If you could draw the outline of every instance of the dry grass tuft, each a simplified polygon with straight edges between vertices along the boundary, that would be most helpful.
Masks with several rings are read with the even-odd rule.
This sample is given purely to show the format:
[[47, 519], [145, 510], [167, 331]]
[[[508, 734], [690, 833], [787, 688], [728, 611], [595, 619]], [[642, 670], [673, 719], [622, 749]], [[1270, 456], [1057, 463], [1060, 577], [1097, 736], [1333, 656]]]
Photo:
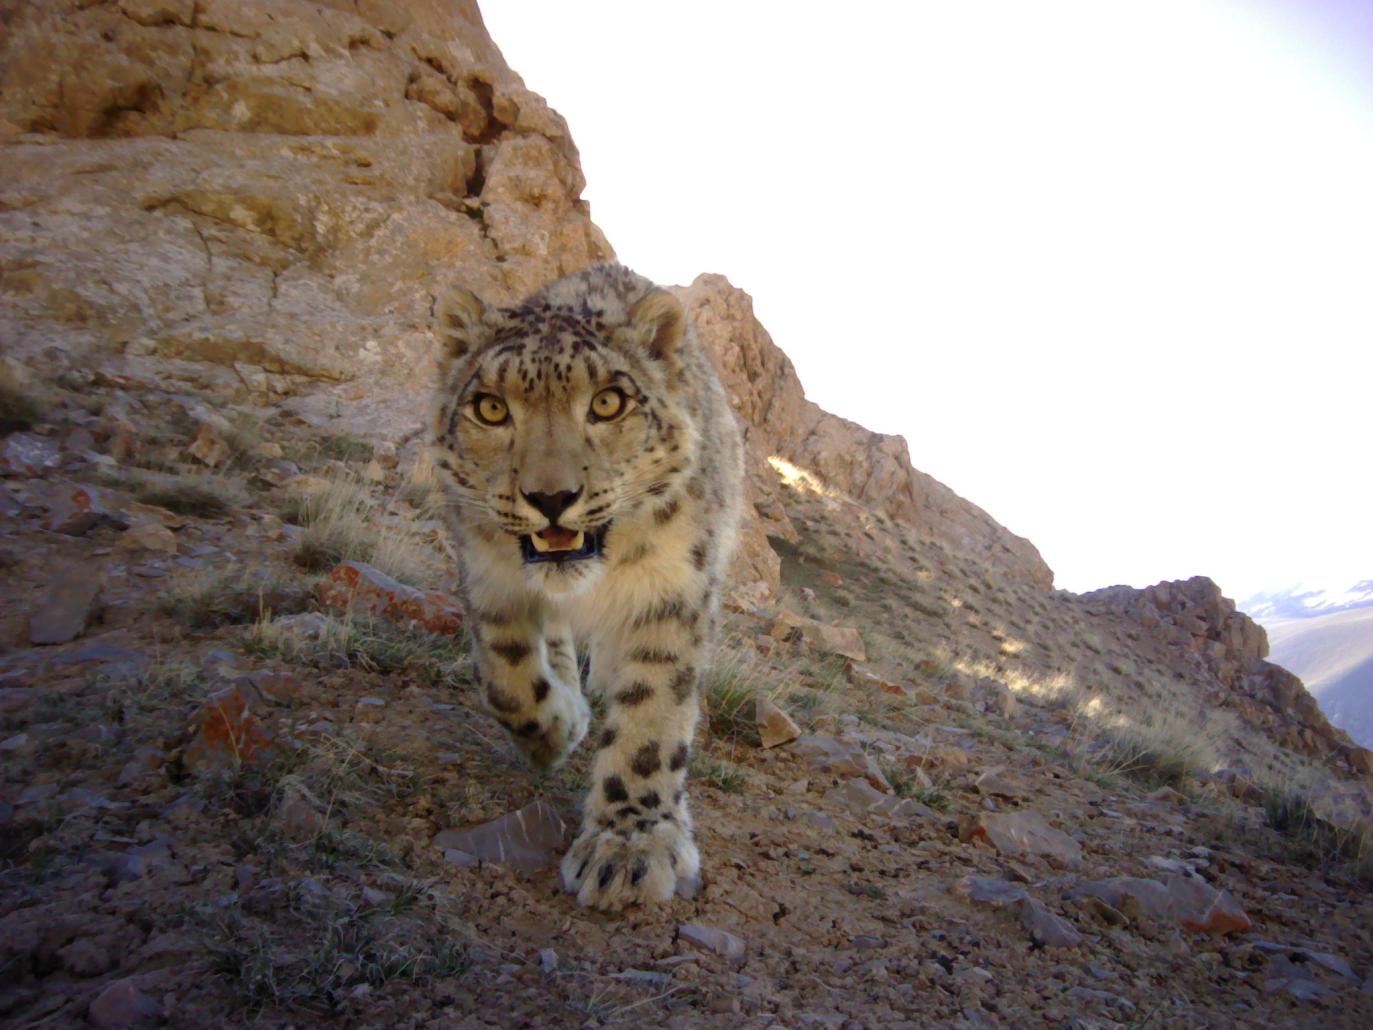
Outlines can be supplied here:
[[309, 606], [313, 585], [307, 580], [282, 576], [274, 571], [237, 565], [186, 573], [169, 580], [158, 609], [191, 630], [203, 630], [226, 625], [250, 623], [270, 613], [279, 615], [303, 611]]
[[227, 517], [243, 500], [234, 480], [206, 475], [176, 477], [165, 475], [129, 476], [127, 469], [111, 484], [129, 487], [132, 478], [131, 494], [140, 502], [169, 510], [178, 514], [205, 519], [217, 519]]
[[465, 634], [445, 636], [407, 630], [385, 620], [373, 620], [355, 616], [337, 618], [321, 616], [317, 628], [302, 628], [282, 625], [273, 621], [271, 612], [266, 612], [249, 630], [247, 647], [255, 653], [321, 669], [353, 668], [372, 673], [412, 672], [428, 683], [452, 684], [469, 679], [471, 670], [470, 650]]
[[293, 556], [294, 563], [310, 571], [324, 571], [345, 560], [364, 561], [404, 583], [425, 586], [433, 584], [442, 573], [443, 563], [438, 552], [426, 536], [413, 509], [407, 504], [408, 513], [388, 514], [388, 503], [375, 497], [365, 483], [350, 474], [337, 474], [324, 487], [291, 493], [283, 501], [283, 516], [305, 528]]

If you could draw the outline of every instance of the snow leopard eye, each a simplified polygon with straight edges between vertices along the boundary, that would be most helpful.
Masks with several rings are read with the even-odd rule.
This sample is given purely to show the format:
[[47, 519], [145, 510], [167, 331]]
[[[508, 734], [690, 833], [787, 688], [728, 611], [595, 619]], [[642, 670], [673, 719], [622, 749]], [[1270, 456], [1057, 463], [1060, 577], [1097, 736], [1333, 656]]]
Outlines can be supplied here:
[[489, 426], [499, 426], [509, 421], [509, 411], [505, 402], [500, 398], [490, 394], [480, 394], [475, 399], [472, 406], [473, 412], [478, 421]]
[[607, 421], [615, 419], [625, 411], [627, 399], [623, 391], [616, 387], [610, 387], [602, 390], [593, 397], [590, 408], [590, 413], [593, 421]]

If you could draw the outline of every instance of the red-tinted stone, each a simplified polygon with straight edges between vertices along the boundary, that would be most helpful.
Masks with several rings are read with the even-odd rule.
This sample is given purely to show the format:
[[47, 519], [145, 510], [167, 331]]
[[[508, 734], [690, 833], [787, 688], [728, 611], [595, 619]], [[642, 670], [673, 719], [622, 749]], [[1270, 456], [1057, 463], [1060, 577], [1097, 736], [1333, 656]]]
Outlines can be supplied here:
[[241, 683], [220, 691], [208, 700], [196, 719], [196, 735], [183, 755], [183, 763], [195, 772], [212, 772], [265, 760], [278, 745], [275, 736], [261, 720], [254, 708], [258, 692], [250, 685]]
[[97, 525], [108, 523], [123, 527], [130, 523], [117, 498], [107, 492], [91, 486], [78, 485], [66, 487], [52, 496], [49, 502], [49, 509], [42, 522], [44, 529], [73, 536], [83, 535]]
[[365, 563], [350, 561], [339, 565], [331, 572], [329, 580], [319, 586], [318, 595], [322, 603], [339, 610], [370, 614], [404, 622], [414, 622], [433, 633], [454, 634], [461, 628], [462, 614], [456, 600], [442, 591], [432, 590], [424, 591], [403, 584]]

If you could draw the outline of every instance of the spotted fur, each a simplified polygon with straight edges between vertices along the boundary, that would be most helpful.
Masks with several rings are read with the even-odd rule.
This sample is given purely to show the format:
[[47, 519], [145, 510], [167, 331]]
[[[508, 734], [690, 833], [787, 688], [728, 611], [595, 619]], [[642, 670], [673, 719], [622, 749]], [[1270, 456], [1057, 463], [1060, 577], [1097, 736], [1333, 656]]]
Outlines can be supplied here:
[[[574, 639], [590, 648], [588, 688], [607, 700], [607, 714], [583, 807], [583, 828], [561, 864], [564, 884], [582, 903], [612, 912], [632, 903], [667, 900], [679, 882], [695, 880], [699, 864], [684, 787], [690, 745], [698, 716], [697, 682], [710, 657], [719, 611], [719, 588], [734, 547], [742, 495], [742, 445], [739, 431], [711, 363], [674, 296], [623, 267], [609, 263], [558, 281], [511, 308], [492, 309], [465, 290], [443, 300], [436, 311], [444, 347], [432, 429], [433, 458], [444, 489], [448, 526], [457, 546], [466, 609], [477, 626], [475, 656], [485, 702], [536, 766], [557, 767], [585, 736], [590, 713], [581, 689]], [[556, 526], [589, 534], [605, 530], [600, 555], [585, 561], [525, 564], [519, 540], [550, 526], [550, 517], [529, 498], [573, 497]], [[610, 421], [593, 418], [591, 399], [611, 386], [623, 393], [627, 409]], [[494, 426], [478, 414], [482, 395], [499, 398], [508, 421]]]

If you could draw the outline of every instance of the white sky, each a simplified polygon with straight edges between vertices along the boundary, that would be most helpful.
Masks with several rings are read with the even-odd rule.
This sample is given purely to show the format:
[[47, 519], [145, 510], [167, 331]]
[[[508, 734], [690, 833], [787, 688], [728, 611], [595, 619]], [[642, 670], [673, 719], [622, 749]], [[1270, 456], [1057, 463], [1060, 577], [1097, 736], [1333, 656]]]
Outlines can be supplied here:
[[752, 294], [759, 318], [795, 364], [810, 397], [832, 412], [907, 438], [914, 463], [1034, 542], [1068, 590], [1209, 574], [1234, 598], [1301, 580], [1343, 586], [1373, 575], [1368, 411], [1373, 330], [1373, 95], [1372, 54], [1340, 39], [1340, 10], [1369, 0], [1053, 0], [968, 3], [794, 2], [484, 0], [484, 19], [510, 64], [567, 119], [582, 155], [593, 216], [626, 264], [660, 282], [685, 283], [710, 270]]

